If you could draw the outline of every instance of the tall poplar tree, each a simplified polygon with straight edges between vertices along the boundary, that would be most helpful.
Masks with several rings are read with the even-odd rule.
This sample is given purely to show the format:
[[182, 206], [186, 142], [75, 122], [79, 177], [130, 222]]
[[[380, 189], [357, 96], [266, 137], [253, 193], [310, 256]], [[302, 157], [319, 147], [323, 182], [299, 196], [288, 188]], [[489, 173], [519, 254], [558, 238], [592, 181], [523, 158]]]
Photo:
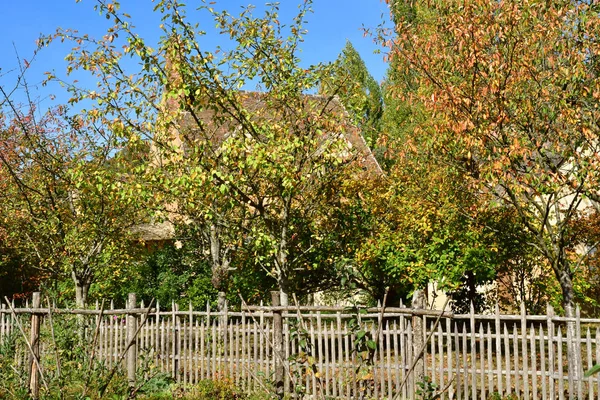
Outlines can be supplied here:
[[351, 42], [347, 41], [345, 46], [336, 62], [337, 68], [332, 79], [324, 82], [320, 90], [324, 93], [333, 93], [339, 97], [342, 103], [360, 129], [371, 149], [376, 149], [381, 127], [381, 119], [383, 112], [383, 98], [380, 85], [369, 72], [362, 58]]

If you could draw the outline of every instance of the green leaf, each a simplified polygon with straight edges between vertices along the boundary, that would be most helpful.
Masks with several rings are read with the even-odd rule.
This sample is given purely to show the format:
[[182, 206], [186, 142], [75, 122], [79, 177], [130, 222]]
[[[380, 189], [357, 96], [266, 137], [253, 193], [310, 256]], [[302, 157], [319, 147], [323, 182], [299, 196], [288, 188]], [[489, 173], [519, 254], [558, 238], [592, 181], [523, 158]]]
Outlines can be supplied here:
[[595, 365], [584, 374], [586, 375], [584, 375], [586, 378], [591, 376], [592, 375], [596, 374], [600, 372], [600, 364], [597, 364]]

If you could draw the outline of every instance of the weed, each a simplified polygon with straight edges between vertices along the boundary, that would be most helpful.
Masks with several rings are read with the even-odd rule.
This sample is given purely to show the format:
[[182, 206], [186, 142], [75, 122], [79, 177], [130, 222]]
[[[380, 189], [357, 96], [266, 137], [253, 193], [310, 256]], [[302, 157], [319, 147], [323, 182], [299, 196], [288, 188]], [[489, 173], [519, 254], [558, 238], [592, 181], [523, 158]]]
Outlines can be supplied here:
[[439, 398], [441, 394], [439, 391], [439, 386], [431, 381], [431, 379], [426, 375], [421, 382], [417, 382], [419, 389], [417, 389], [416, 393], [418, 397], [423, 400], [435, 400]]

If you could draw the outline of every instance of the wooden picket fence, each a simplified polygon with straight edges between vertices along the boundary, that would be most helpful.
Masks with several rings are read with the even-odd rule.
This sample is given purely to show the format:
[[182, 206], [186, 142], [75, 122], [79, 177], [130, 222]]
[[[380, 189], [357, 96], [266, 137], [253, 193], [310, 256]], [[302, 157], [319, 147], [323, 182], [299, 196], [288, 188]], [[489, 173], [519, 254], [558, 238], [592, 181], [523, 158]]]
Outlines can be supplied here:
[[[33, 349], [42, 370], [52, 361], [53, 347], [46, 332], [63, 318], [82, 314], [87, 322], [86, 336], [93, 345], [94, 356], [108, 365], [121, 363], [132, 380], [137, 370], [150, 367], [168, 374], [183, 385], [192, 385], [203, 379], [227, 379], [250, 391], [274, 390], [297, 394], [297, 398], [384, 399], [414, 399], [425, 377], [436, 384], [444, 399], [489, 399], [495, 394], [526, 399], [600, 399], [600, 381], [597, 376], [584, 377], [584, 371], [600, 361], [600, 319], [568, 318], [556, 316], [549, 306], [547, 315], [538, 316], [527, 315], [522, 308], [520, 315], [501, 315], [498, 310], [490, 315], [457, 315], [447, 312], [399, 307], [379, 307], [360, 310], [337, 307], [303, 306], [279, 306], [274, 296], [275, 305], [244, 306], [241, 310], [210, 310], [180, 309], [175, 303], [166, 309], [161, 305], [137, 305], [133, 295], [126, 309], [97, 306], [89, 310], [71, 310], [41, 307], [38, 299], [36, 306], [18, 308], [4, 304], [0, 310], [0, 343], [12, 337], [27, 338], [32, 350], [24, 344], [15, 360], [15, 367], [36, 376], [31, 354]], [[577, 349], [574, 360], [569, 358], [568, 343]]]

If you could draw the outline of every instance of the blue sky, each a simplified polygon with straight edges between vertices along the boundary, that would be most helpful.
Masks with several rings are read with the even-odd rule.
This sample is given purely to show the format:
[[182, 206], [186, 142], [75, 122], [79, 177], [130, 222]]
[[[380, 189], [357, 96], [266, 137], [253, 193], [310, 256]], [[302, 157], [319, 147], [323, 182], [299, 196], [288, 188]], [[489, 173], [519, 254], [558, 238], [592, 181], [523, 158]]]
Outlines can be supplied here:
[[[16, 75], [14, 71], [17, 66], [15, 48], [22, 59], [30, 60], [40, 34], [52, 34], [58, 27], [75, 29], [100, 38], [109, 23], [94, 10], [95, 0], [82, 0], [79, 4], [74, 0], [2, 0], [2, 24], [0, 28], [0, 85], [9, 85]], [[384, 0], [314, 0], [313, 7], [314, 12], [307, 17], [308, 22], [306, 26], [308, 33], [303, 44], [301, 56], [303, 63], [308, 65], [323, 61], [333, 61], [345, 45], [346, 40], [350, 40], [363, 58], [373, 76], [379, 81], [384, 78], [386, 67], [382, 54], [373, 54], [379, 48], [370, 37], [365, 37], [363, 27], [375, 29], [387, 16], [387, 8]], [[63, 75], [65, 67], [64, 58], [70, 47], [58, 45], [43, 49], [36, 59], [27, 77], [36, 97], [46, 97], [60, 88], [44, 88], [35, 84], [42, 80], [44, 71], [54, 70]], [[160, 34], [158, 27], [160, 23], [158, 15], [152, 11], [155, 3], [150, 0], [121, 0], [121, 10], [132, 15], [134, 25], [141, 36], [152, 42], [157, 41]], [[199, 22], [209, 32], [203, 45], [209, 50], [223, 42], [223, 37], [210, 31], [213, 25], [212, 21], [194, 12], [193, 4], [200, 4], [200, 0], [185, 0], [189, 7], [188, 14]], [[216, 0], [215, 8], [224, 9], [236, 15], [244, 5], [253, 4], [257, 6], [255, 15], [264, 9], [265, 0]], [[280, 21], [288, 24], [296, 13], [300, 0], [280, 0]]]

